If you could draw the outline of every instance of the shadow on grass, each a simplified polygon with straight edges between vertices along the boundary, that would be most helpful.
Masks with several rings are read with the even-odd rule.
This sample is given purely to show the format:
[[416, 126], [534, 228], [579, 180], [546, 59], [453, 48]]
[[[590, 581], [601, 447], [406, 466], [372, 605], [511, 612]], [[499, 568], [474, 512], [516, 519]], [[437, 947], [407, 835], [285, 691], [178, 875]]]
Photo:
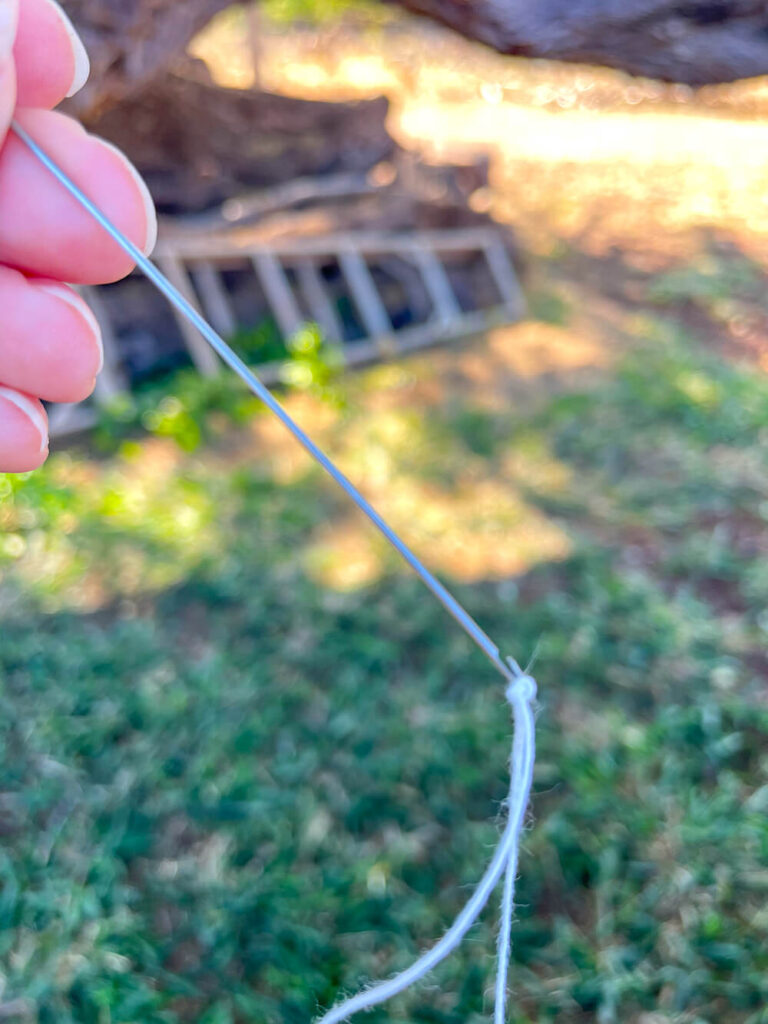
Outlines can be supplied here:
[[[70, 455], [6, 493], [3, 641], [0, 646], [3, 858], [0, 872], [5, 998], [27, 1000], [30, 1018], [43, 1021], [304, 1022], [344, 991], [399, 968], [442, 932], [482, 870], [497, 831], [492, 821], [505, 792], [510, 723], [496, 678], [414, 580], [382, 556], [369, 583], [329, 587], [312, 556], [328, 520], [345, 523], [348, 511], [305, 465], [264, 457], [259, 469], [243, 468], [243, 452], [223, 439], [197, 456], [179, 456], [153, 441], [101, 467]], [[341, 456], [370, 488], [412, 486], [416, 509], [425, 486], [437, 495], [495, 480], [516, 503], [521, 527], [567, 538], [567, 548], [510, 572], [459, 571], [468, 563], [459, 543], [454, 581], [460, 596], [502, 647], [523, 659], [537, 647], [541, 705], [534, 827], [524, 851], [514, 940], [516, 1020], [639, 1020], [648, 1013], [756, 1022], [765, 1003], [766, 671], [760, 657], [766, 628], [766, 382], [701, 350], [688, 334], [658, 318], [646, 322], [634, 354], [589, 371], [577, 390], [551, 394], [556, 374], [550, 357], [541, 393], [498, 376], [494, 393], [471, 384], [486, 350], [505, 360], [543, 359], [542, 331], [514, 334], [357, 379], [355, 405], [326, 424]], [[437, 990], [413, 992], [370, 1018], [464, 1024], [486, 1014], [495, 915], [490, 912], [463, 952], [436, 973]], [[500, 511], [495, 497], [484, 514], [468, 500], [460, 524], [470, 543]], [[498, 517], [497, 546], [519, 535]], [[245, 451], [263, 450], [258, 419]], [[420, 540], [440, 548], [440, 520]]]

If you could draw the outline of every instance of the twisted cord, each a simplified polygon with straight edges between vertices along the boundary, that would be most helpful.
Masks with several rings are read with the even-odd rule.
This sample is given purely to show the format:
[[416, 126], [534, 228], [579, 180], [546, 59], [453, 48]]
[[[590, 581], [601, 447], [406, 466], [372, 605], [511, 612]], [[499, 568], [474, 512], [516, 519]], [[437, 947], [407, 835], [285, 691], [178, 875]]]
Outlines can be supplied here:
[[509, 936], [520, 840], [531, 790], [535, 752], [535, 734], [532, 704], [536, 696], [536, 684], [532, 677], [521, 673], [515, 676], [506, 689], [506, 697], [512, 709], [514, 726], [514, 738], [510, 764], [510, 784], [507, 825], [490, 864], [473, 894], [445, 935], [426, 953], [405, 970], [391, 979], [378, 983], [347, 1000], [320, 1017], [316, 1024], [338, 1024], [355, 1014], [388, 1000], [415, 984], [456, 949], [479, 916], [502, 876], [506, 872], [504, 899], [499, 946], [499, 958], [496, 991], [496, 1022], [503, 1024], [506, 1000], [506, 983], [510, 950]]

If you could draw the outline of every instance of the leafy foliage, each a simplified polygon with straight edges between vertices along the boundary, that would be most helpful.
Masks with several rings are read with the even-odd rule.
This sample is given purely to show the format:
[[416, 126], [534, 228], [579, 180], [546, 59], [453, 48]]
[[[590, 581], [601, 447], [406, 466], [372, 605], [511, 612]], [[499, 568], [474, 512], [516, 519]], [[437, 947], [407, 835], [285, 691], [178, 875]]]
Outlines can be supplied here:
[[[159, 437], [173, 438], [184, 451], [194, 451], [206, 437], [211, 438], [211, 425], [223, 420], [228, 424], [240, 425], [261, 411], [261, 404], [231, 373], [223, 373], [213, 378], [202, 378], [194, 369], [182, 369], [146, 384], [135, 391], [118, 395], [105, 407], [100, 408], [95, 443], [104, 451], [114, 451], [121, 441], [141, 428]], [[250, 330], [242, 330], [230, 341], [238, 354], [257, 368], [266, 363], [280, 363], [283, 381], [294, 388], [313, 392], [328, 400], [336, 400], [339, 392], [334, 389], [334, 377], [341, 365], [340, 353], [324, 339], [317, 325], [309, 323], [284, 343], [274, 323], [271, 319]]]
[[320, 24], [338, 19], [348, 14], [363, 14], [368, 22], [381, 20], [388, 13], [382, 10], [381, 5], [373, 0], [262, 0], [261, 6], [266, 16], [271, 20], [278, 23], [308, 22], [314, 24]]

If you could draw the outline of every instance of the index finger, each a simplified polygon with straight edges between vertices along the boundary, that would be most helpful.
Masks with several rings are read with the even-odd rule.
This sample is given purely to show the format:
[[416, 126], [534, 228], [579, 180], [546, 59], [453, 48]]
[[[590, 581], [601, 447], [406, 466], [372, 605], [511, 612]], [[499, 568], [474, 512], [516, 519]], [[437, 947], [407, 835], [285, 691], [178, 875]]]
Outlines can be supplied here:
[[54, 0], [20, 0], [17, 29], [13, 51], [17, 77], [17, 104], [22, 107], [53, 108], [66, 97], [74, 94], [84, 85], [89, 75], [90, 65], [85, 48], [63, 8]]
[[[133, 270], [132, 260], [76, 201], [17, 136], [11, 132], [0, 152], [0, 262], [34, 275], [81, 284], [100, 284], [118, 280]], [[26, 110], [16, 114], [21, 125], [48, 154], [138, 248], [148, 254], [154, 246], [158, 224], [150, 195], [140, 176], [123, 154], [106, 142], [89, 135], [75, 121], [54, 111]]]
[[15, 67], [12, 55], [12, 51], [16, 34], [18, 15], [18, 5], [17, 0], [0, 0], [0, 143], [1, 143], [11, 119], [16, 100], [16, 82]]

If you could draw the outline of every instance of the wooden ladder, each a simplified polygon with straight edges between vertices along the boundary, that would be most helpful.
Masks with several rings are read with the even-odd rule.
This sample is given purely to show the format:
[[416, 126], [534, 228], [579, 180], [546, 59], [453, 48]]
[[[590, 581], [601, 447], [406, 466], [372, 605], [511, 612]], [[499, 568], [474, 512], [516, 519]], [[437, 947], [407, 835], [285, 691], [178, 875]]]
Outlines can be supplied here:
[[[232, 337], [240, 326], [222, 275], [234, 260], [246, 262], [284, 340], [292, 336], [308, 321], [317, 323], [326, 339], [338, 346], [346, 365], [351, 366], [391, 357], [519, 319], [524, 313], [524, 301], [518, 278], [500, 233], [485, 227], [400, 234], [368, 232], [324, 236], [266, 244], [246, 243], [234, 232], [218, 234], [183, 232], [162, 241], [154, 255], [159, 266], [175, 286], [226, 340]], [[431, 310], [425, 321], [396, 330], [373, 273], [378, 260], [396, 258], [406, 262], [420, 283]], [[484, 309], [463, 310], [446, 268], [446, 258], [464, 257], [481, 261], [497, 299]], [[92, 402], [101, 405], [126, 388], [119, 370], [118, 344], [106, 304], [96, 288], [82, 290], [99, 320], [104, 336], [105, 366]], [[219, 370], [219, 359], [197, 330], [182, 316], [174, 311], [178, 327], [192, 362], [203, 376], [214, 376]], [[321, 268], [331, 262], [339, 269], [342, 286], [357, 315], [363, 331], [361, 338], [345, 339], [345, 330]], [[94, 409], [89, 405], [55, 407], [51, 416], [51, 433], [59, 435], [86, 428], [94, 421]], [[270, 362], [255, 368], [267, 385], [282, 380], [283, 364]]]

